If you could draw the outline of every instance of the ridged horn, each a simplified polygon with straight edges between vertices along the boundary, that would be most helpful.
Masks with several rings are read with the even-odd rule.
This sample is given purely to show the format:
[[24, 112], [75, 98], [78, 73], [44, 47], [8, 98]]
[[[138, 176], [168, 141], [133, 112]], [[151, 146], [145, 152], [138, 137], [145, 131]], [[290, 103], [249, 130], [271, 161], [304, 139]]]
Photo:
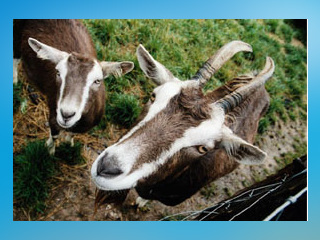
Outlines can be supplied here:
[[266, 63], [264, 69], [252, 80], [248, 84], [241, 87], [236, 90], [230, 94], [219, 100], [213, 104], [217, 105], [223, 109], [226, 114], [234, 108], [238, 106], [259, 87], [265, 84], [265, 83], [272, 75], [274, 71], [275, 67], [274, 61], [273, 61], [271, 57], [267, 57], [266, 59]]
[[241, 51], [252, 52], [252, 47], [248, 44], [244, 42], [240, 41], [233, 41], [226, 44], [217, 51], [213, 56], [208, 59], [192, 78], [192, 80], [199, 80], [201, 85], [203, 85], [211, 78], [214, 73], [222, 67], [222, 65], [237, 53]]

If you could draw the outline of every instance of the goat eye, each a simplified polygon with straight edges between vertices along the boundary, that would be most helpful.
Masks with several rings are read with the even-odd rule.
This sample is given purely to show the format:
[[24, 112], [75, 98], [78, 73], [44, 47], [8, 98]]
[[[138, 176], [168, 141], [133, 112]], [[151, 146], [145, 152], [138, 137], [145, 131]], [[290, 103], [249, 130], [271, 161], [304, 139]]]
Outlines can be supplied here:
[[98, 85], [99, 84], [101, 83], [101, 80], [95, 80], [94, 83]]
[[152, 93], [150, 99], [151, 102], [154, 102], [156, 97], [155, 93]]
[[56, 71], [56, 76], [59, 77], [60, 77], [60, 72], [58, 71]]
[[199, 153], [204, 154], [207, 152], [208, 152], [208, 150], [205, 146], [201, 145], [197, 147]]

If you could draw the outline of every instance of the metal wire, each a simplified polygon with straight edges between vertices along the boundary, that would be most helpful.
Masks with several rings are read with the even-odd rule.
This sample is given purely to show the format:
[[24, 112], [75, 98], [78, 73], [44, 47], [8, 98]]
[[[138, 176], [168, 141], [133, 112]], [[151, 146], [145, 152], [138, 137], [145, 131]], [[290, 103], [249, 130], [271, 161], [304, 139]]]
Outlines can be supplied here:
[[208, 217], [213, 214], [217, 215], [221, 214], [217, 210], [223, 208], [227, 209], [233, 204], [242, 202], [247, 201], [253, 197], [260, 196], [258, 195], [264, 194], [249, 206], [229, 219], [230, 222], [251, 208], [260, 201], [268, 195], [276, 190], [281, 187], [284, 183], [289, 181], [306, 172], [308, 170], [304, 168], [304, 170], [290, 177], [289, 178], [286, 174], [279, 182], [263, 186], [248, 190], [244, 192], [239, 195], [227, 200], [221, 202], [217, 204], [212, 206], [212, 207], [194, 211], [190, 211], [182, 212], [167, 216], [159, 220], [162, 221], [171, 218], [171, 217], [184, 216], [183, 221], [188, 220], [191, 218], [193, 219], [201, 214], [207, 214], [198, 221], [204, 220]]
[[[296, 202], [298, 198], [302, 196], [307, 190], [307, 187], [306, 187], [303, 189], [295, 195], [294, 196], [290, 196], [285, 202], [268, 216], [263, 220], [265, 221], [269, 221], [275, 217], [275, 216], [281, 212], [281, 215], [285, 208], [286, 208], [290, 205]], [[277, 220], [279, 218], [278, 216]]]

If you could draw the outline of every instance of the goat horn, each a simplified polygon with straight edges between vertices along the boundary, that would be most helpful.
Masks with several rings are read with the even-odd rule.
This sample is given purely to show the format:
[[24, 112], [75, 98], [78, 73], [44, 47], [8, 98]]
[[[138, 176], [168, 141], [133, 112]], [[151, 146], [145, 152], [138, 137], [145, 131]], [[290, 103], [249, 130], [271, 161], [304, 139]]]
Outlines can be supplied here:
[[265, 83], [272, 75], [274, 71], [275, 67], [274, 62], [271, 57], [267, 57], [265, 66], [263, 70], [249, 83], [239, 88], [230, 94], [221, 99], [214, 103], [219, 106], [223, 109], [225, 113], [227, 113], [236, 107], [256, 90], [256, 89], [265, 84]]
[[226, 44], [217, 51], [213, 56], [208, 59], [192, 78], [192, 80], [199, 80], [201, 85], [205, 84], [212, 76], [216, 71], [220, 69], [222, 65], [237, 53], [241, 51], [252, 52], [252, 47], [248, 44], [244, 42], [240, 41], [233, 41], [231, 42]]

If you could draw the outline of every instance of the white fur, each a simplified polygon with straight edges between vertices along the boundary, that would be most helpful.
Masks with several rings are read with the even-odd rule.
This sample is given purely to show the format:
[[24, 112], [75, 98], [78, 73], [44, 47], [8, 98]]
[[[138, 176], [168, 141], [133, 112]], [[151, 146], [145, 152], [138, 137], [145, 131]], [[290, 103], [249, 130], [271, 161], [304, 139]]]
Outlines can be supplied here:
[[56, 67], [57, 71], [59, 71], [60, 75], [61, 82], [59, 98], [58, 100], [56, 112], [57, 112], [57, 121], [60, 126], [65, 123], [61, 115], [61, 104], [64, 88], [65, 90], [65, 81], [68, 70], [67, 65], [68, 58], [66, 58], [64, 59], [58, 63]]
[[33, 38], [29, 38], [28, 41], [30, 47], [36, 52], [38, 57], [42, 59], [46, 59], [51, 61], [57, 64], [58, 63], [63, 59], [67, 58], [69, 54], [63, 51], [61, 51], [53, 47], [52, 47], [40, 42], [37, 40]]
[[[168, 82], [175, 80], [177, 80], [171, 75], [169, 73], [165, 67], [160, 63], [154, 59], [144, 47], [140, 44], [138, 48], [137, 49], [137, 56], [139, 63], [140, 67], [146, 75], [154, 81], [157, 85], [161, 85]], [[155, 64], [155, 67], [153, 73], [156, 75], [152, 77], [148, 75], [148, 70], [147, 72], [148, 67], [148, 63], [145, 58], [147, 58]]]
[[66, 132], [65, 135], [65, 141], [71, 143], [69, 144], [73, 147], [74, 146], [74, 142], [73, 133], [71, 132]]
[[141, 198], [143, 197], [138, 196], [136, 199], [135, 203], [138, 205], [138, 208], [144, 208], [142, 207], [146, 206], [146, 204], [150, 201], [146, 199]]
[[19, 83], [18, 82], [18, 69], [17, 69], [20, 62], [20, 59], [13, 59], [13, 84]]
[[126, 139], [128, 138], [135, 132], [142, 127], [149, 121], [154, 118], [157, 114], [165, 108], [173, 96], [177, 95], [181, 90], [182, 86], [184, 85], [183, 82], [179, 81], [175, 82], [169, 82], [158, 87], [154, 90], [155, 94], [156, 94], [156, 98], [154, 102], [150, 107], [148, 112], [144, 119], [141, 121], [124, 136], [122, 137], [118, 143], [115, 143], [118, 145]]
[[[261, 164], [265, 159], [267, 155], [266, 153], [257, 147], [245, 141], [239, 137], [234, 134], [228, 127], [224, 126], [223, 126], [221, 134], [222, 134], [222, 139], [221, 144], [225, 149], [228, 155], [234, 158], [234, 160], [242, 164], [251, 165]], [[246, 148], [248, 153], [250, 152], [251, 153], [243, 156], [244, 157], [239, 158], [236, 153], [237, 152], [239, 148]]]
[[[149, 163], [145, 163], [136, 170], [128, 174], [139, 155], [139, 139], [129, 140], [122, 144], [116, 144], [107, 149], [97, 158], [92, 167], [91, 172], [93, 179], [98, 188], [105, 190], [115, 190], [126, 189], [135, 187], [139, 179], [147, 177], [153, 173], [171, 157], [183, 148], [198, 145], [205, 145], [211, 148], [214, 147], [214, 142], [219, 139], [221, 139], [221, 129], [224, 121], [223, 110], [217, 109], [214, 116], [210, 119], [201, 123], [199, 126], [188, 129], [181, 138], [177, 139], [172, 145], [168, 151], [164, 151], [155, 161]], [[124, 173], [114, 178], [109, 179], [101, 177], [97, 175], [97, 165], [102, 156], [106, 155], [116, 156]], [[133, 141], [137, 141], [134, 144]]]
[[48, 148], [49, 153], [52, 155], [56, 154], [55, 153], [55, 139], [59, 137], [57, 136], [52, 136], [51, 132], [50, 130], [50, 134], [48, 140], [46, 141], [46, 145]]
[[[60, 126], [64, 128], [69, 128], [73, 126], [77, 122], [81, 119], [82, 113], [88, 100], [89, 94], [90, 89], [95, 80], [99, 79], [103, 79], [102, 69], [100, 65], [96, 60], [92, 70], [88, 74], [86, 80], [86, 84], [83, 90], [82, 95], [81, 102], [79, 103], [71, 96], [65, 99], [61, 99], [64, 91], [67, 71], [67, 59], [62, 60], [57, 66], [57, 68], [60, 72], [60, 76], [62, 81], [60, 91], [60, 96], [58, 101], [57, 110], [57, 121]], [[66, 112], [75, 112], [76, 114], [67, 122], [65, 122], [61, 114], [61, 109]]]

